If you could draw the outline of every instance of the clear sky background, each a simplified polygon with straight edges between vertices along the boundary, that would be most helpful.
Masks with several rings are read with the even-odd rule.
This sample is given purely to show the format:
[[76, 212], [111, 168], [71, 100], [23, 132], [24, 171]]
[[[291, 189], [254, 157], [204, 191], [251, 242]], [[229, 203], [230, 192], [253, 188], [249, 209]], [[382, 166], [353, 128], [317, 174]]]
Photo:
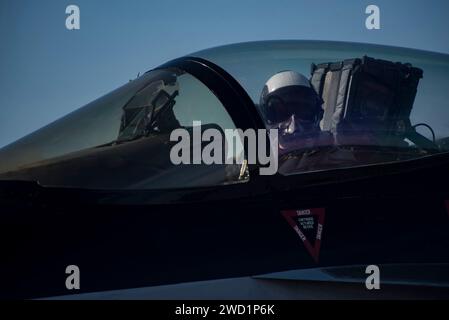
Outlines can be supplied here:
[[[307, 39], [364, 42], [400, 46], [449, 53], [449, 0], [443, 0], [270, 0], [178, 0], [174, 1], [152, 0], [0, 0], [0, 147], [13, 141], [74, 110], [134, 78], [140, 72], [145, 72], [168, 60], [209, 47], [244, 41], [282, 39]], [[65, 26], [65, 8], [70, 4], [79, 5], [81, 13], [81, 30], [68, 31]], [[366, 30], [365, 25], [365, 8], [370, 4], [378, 5], [381, 10], [381, 30]]]

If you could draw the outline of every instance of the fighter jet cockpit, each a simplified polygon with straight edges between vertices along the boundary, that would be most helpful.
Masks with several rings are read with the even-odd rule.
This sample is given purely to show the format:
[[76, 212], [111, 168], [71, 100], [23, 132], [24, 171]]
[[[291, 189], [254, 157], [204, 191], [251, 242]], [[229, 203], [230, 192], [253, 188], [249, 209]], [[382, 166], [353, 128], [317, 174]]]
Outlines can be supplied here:
[[323, 42], [315, 41], [274, 41], [235, 45], [201, 51], [197, 55], [219, 65], [231, 74], [248, 93], [267, 128], [279, 129], [279, 174], [286, 175], [403, 161], [449, 152], [449, 110], [447, 106], [449, 82], [449, 60], [447, 55], [407, 49], [364, 44]]
[[[228, 129], [276, 129], [278, 135], [278, 151], [280, 176], [317, 172], [413, 160], [449, 152], [449, 59], [447, 55], [408, 49], [363, 44], [305, 41], [266, 41], [231, 45], [204, 50], [170, 62], [145, 74], [87, 105], [0, 150], [0, 180], [37, 180], [42, 186], [71, 187], [93, 189], [162, 189], [225, 185], [250, 181], [251, 175], [247, 165], [248, 151], [243, 139], [236, 144], [235, 163], [209, 164], [174, 164], [170, 157], [174, 143], [169, 136], [177, 129], [186, 129], [192, 141], [195, 124], [201, 123], [201, 134], [212, 128], [224, 133]], [[233, 138], [225, 134], [221, 143], [225, 145]], [[211, 141], [207, 139], [200, 142], [202, 149]]]
[[[29, 180], [36, 181], [45, 186], [60, 186], [93, 189], [157, 189], [215, 185], [243, 182], [246, 178], [239, 164], [192, 164], [193, 150], [196, 146], [193, 140], [193, 125], [196, 120], [200, 125], [200, 133], [212, 128], [222, 130], [236, 127], [221, 103], [209, 88], [191, 75], [179, 69], [165, 69], [151, 71], [122, 87], [1, 150], [2, 160], [0, 167], [0, 180]], [[174, 164], [170, 157], [171, 150], [177, 141], [172, 141], [170, 137], [173, 131], [180, 128], [185, 129], [192, 141], [187, 151], [187, 162]], [[200, 140], [198, 148], [202, 149], [205, 143]]]
[[[268, 126], [278, 128], [280, 136], [279, 149], [284, 172], [307, 171], [361, 164], [366, 165], [373, 163], [407, 160], [423, 153], [437, 153], [440, 149], [435, 139], [435, 132], [429, 124], [425, 123], [412, 124], [410, 117], [419, 83], [423, 76], [423, 71], [408, 64], [394, 63], [365, 56], [360, 59], [350, 59], [339, 62], [326, 63], [318, 65], [312, 64], [310, 79], [297, 72], [291, 71], [283, 71], [271, 77], [265, 85], [259, 107]], [[421, 126], [427, 128], [433, 137], [429, 139], [417, 132], [416, 128]]]

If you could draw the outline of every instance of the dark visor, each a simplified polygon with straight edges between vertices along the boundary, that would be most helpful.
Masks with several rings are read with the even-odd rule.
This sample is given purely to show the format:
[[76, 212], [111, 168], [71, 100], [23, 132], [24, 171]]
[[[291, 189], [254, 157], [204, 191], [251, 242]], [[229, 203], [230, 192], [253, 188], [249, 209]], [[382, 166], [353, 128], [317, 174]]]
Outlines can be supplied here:
[[320, 100], [313, 89], [300, 86], [291, 86], [279, 89], [267, 96], [265, 106], [266, 104], [266, 112], [267, 120], [273, 123], [277, 123], [285, 121], [293, 115], [295, 115], [298, 119], [306, 121], [313, 121], [316, 117], [319, 110]]

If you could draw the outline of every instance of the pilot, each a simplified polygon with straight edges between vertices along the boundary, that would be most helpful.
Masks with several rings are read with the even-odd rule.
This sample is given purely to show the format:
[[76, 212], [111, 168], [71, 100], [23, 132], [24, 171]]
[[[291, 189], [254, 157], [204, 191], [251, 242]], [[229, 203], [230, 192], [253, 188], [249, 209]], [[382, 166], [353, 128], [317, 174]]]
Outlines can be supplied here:
[[266, 83], [263, 89], [260, 99], [260, 106], [266, 122], [269, 129], [277, 128], [279, 137], [279, 155], [283, 155], [292, 151], [308, 149], [323, 145], [333, 145], [333, 136], [328, 132], [322, 132], [320, 128], [320, 123], [323, 113], [322, 105], [323, 101], [311, 85], [309, 80], [303, 75], [294, 71], [283, 71], [272, 76]]

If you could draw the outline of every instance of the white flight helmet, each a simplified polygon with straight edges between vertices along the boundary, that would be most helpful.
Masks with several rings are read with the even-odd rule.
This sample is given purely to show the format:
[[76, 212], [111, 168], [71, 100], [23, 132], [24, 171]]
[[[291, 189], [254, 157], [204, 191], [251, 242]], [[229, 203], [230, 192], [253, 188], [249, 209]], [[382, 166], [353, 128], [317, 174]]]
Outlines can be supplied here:
[[277, 125], [287, 121], [295, 123], [288, 125], [295, 128], [290, 128], [289, 131], [303, 131], [318, 130], [319, 126], [319, 122], [322, 116], [321, 99], [311, 85], [309, 80], [303, 75], [294, 71], [282, 71], [272, 76], [266, 83], [263, 89], [260, 99], [260, 107], [267, 123], [270, 125]]
[[293, 71], [282, 71], [272, 76], [266, 83], [267, 89], [269, 94], [281, 88], [291, 86], [301, 86], [311, 88], [309, 80], [303, 75], [297, 72]]

